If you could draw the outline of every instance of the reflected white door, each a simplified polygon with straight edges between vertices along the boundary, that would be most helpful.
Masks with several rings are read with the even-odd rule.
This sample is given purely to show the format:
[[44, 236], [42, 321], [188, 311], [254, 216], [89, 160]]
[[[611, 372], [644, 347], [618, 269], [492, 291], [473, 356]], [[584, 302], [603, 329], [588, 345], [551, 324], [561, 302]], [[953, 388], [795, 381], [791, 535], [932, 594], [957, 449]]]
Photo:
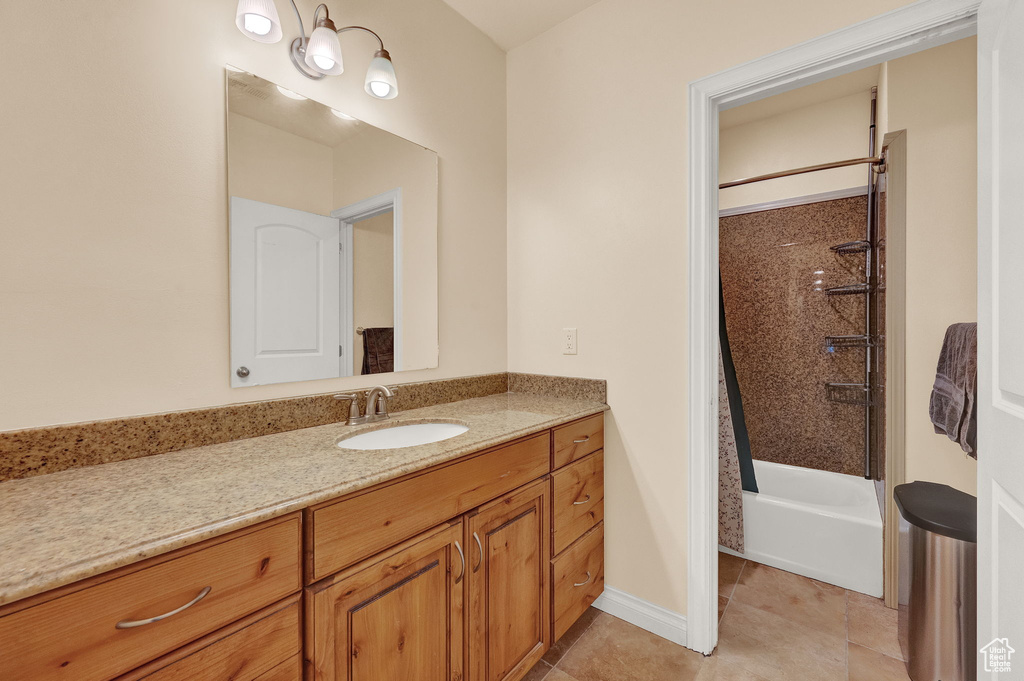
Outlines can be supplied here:
[[1024, 265], [1024, 70], [1024, 0], [983, 0], [979, 14], [979, 396], [978, 456], [979, 460], [978, 643], [981, 647], [996, 639], [1016, 651], [1010, 658], [1012, 672], [998, 674], [986, 669], [986, 655], [978, 655], [979, 678], [1024, 679], [1024, 581], [1020, 577], [1024, 562]]
[[231, 385], [235, 387], [336, 377], [340, 376], [340, 223], [337, 219], [232, 196], [230, 219]]

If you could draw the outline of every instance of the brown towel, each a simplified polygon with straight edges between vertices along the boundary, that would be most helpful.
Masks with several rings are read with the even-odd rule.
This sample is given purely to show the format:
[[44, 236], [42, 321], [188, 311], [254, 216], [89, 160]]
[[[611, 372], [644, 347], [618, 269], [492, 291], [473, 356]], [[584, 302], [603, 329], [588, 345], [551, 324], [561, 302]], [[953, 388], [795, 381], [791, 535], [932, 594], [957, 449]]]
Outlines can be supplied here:
[[394, 372], [394, 327], [381, 327], [379, 328], [366, 328], [363, 332], [363, 362], [361, 371], [363, 375]]
[[976, 458], [976, 425], [977, 413], [976, 406], [977, 384], [977, 323], [960, 323], [949, 326], [946, 333], [939, 359], [929, 409], [929, 414], [936, 433], [943, 434], [959, 444], [966, 453]]

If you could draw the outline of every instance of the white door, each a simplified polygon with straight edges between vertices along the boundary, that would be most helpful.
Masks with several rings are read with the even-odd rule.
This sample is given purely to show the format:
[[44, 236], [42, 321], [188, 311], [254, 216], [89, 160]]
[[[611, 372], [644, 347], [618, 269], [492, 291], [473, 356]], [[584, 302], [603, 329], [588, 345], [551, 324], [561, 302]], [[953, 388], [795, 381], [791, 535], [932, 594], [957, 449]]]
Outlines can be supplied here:
[[340, 223], [337, 219], [232, 196], [230, 220], [230, 250], [231, 386], [236, 387], [337, 377], [340, 373]]
[[979, 16], [979, 330], [978, 527], [978, 646], [984, 646], [995, 638], [1016, 651], [1010, 658], [1010, 674], [987, 671], [985, 656], [978, 654], [979, 679], [1024, 679], [1024, 523], [1024, 126], [1024, 0], [982, 0]]

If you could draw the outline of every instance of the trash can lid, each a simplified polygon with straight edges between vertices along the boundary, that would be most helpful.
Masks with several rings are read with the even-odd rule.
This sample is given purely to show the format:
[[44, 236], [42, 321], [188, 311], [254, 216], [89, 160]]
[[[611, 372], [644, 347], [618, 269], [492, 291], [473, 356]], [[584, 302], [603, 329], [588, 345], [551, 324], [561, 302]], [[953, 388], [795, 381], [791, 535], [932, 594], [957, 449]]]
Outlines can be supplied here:
[[975, 544], [977, 540], [977, 498], [944, 484], [920, 481], [895, 486], [893, 493], [895, 502], [903, 517], [912, 524], [925, 530], [944, 536]]

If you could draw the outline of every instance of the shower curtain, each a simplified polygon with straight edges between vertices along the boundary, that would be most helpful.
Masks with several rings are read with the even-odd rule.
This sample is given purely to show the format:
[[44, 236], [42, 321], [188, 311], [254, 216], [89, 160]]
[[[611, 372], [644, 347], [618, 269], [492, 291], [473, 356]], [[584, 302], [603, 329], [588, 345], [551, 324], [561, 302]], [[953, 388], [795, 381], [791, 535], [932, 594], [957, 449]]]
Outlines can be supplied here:
[[732, 417], [722, 355], [721, 343], [719, 349], [719, 533], [719, 544], [740, 553], [744, 551], [742, 488], [738, 450]]

